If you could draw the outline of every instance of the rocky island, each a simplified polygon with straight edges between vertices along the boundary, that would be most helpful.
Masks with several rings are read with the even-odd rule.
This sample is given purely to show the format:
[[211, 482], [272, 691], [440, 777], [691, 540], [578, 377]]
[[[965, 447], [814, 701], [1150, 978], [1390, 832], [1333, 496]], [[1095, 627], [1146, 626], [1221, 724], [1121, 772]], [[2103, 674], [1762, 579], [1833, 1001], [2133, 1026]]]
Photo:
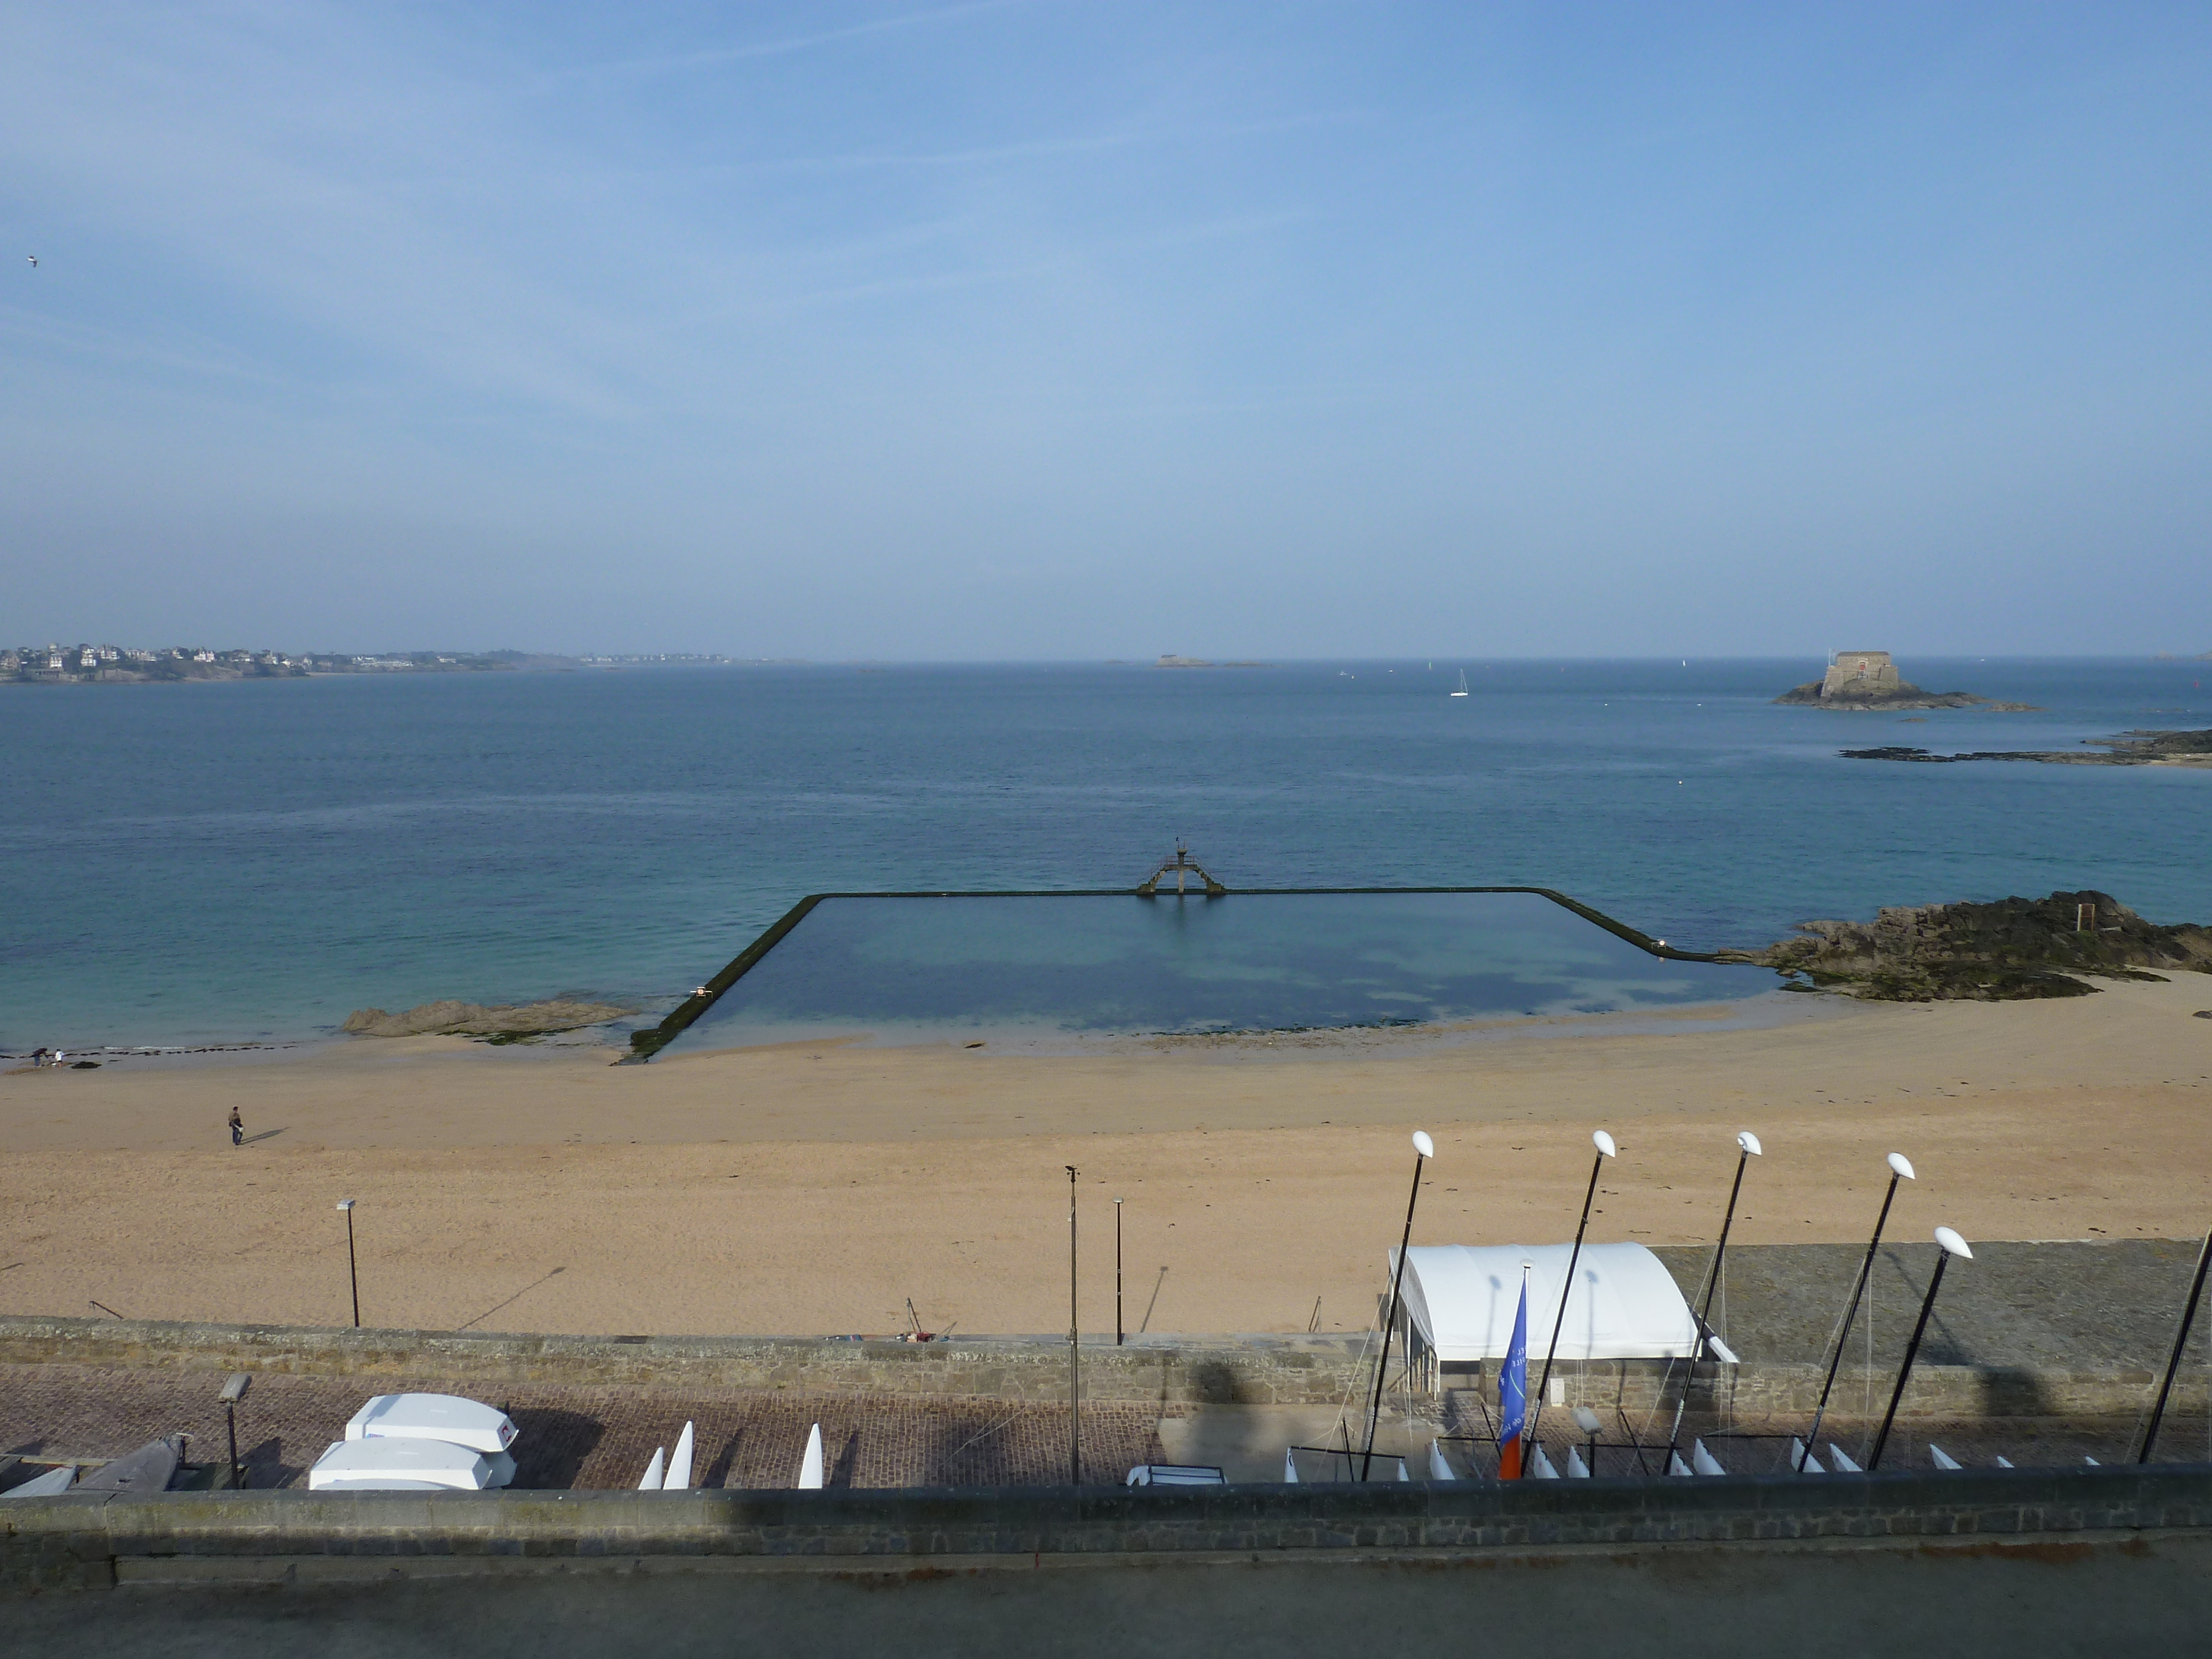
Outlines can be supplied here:
[[1872, 1000], [1906, 1001], [2027, 1000], [2088, 995], [2097, 989], [2079, 975], [2118, 979], [2159, 979], [2157, 969], [2212, 973], [2212, 927], [2151, 924], [2106, 893], [2087, 890], [2047, 896], [1881, 909], [1873, 923], [1817, 920], [1798, 925], [1798, 936], [1754, 951], [1720, 951], [1717, 960], [1751, 963], [1802, 975], [1813, 988]]
[[1861, 712], [1901, 711], [1968, 708], [1985, 712], [2034, 712], [2033, 705], [1996, 701], [1966, 692], [1932, 693], [1902, 679], [1888, 653], [1876, 650], [1833, 653], [1823, 679], [1797, 686], [1772, 700], [1778, 704]]
[[2023, 761], [2077, 765], [2212, 767], [2212, 730], [2198, 731], [2131, 731], [2104, 738], [2081, 739], [2082, 743], [2103, 752], [2078, 750], [2051, 751], [1972, 751], [1943, 755], [1913, 747], [1891, 746], [1838, 751], [1844, 757], [1929, 763], [1946, 763], [1972, 761]]

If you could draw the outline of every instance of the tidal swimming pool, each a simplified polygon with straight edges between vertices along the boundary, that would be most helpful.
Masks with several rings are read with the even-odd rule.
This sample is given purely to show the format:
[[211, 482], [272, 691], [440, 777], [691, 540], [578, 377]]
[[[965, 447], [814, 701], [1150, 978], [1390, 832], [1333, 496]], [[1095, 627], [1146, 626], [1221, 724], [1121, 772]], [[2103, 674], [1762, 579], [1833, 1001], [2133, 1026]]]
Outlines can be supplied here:
[[774, 941], [732, 963], [738, 975], [666, 1047], [679, 1054], [848, 1034], [890, 1044], [1006, 1036], [1194, 1034], [1370, 1027], [1502, 1018], [1613, 1013], [1741, 1000], [1777, 989], [1778, 976], [1763, 968], [1668, 959], [1542, 891], [1496, 890], [1267, 892], [1146, 898], [1128, 894], [830, 896], [811, 902]]

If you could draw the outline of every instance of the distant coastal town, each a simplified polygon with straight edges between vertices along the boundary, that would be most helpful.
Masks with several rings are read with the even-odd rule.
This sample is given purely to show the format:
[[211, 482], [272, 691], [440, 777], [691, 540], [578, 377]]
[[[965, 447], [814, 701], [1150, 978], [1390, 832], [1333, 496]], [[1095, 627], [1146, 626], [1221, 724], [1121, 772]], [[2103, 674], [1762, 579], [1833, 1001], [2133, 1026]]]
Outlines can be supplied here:
[[300, 678], [343, 674], [428, 673], [617, 669], [666, 666], [776, 665], [770, 663], [700, 653], [650, 653], [576, 657], [509, 651], [469, 653], [410, 652], [367, 655], [344, 653], [289, 653], [269, 649], [218, 649], [191, 645], [149, 648], [83, 642], [0, 649], [0, 684], [178, 682]]

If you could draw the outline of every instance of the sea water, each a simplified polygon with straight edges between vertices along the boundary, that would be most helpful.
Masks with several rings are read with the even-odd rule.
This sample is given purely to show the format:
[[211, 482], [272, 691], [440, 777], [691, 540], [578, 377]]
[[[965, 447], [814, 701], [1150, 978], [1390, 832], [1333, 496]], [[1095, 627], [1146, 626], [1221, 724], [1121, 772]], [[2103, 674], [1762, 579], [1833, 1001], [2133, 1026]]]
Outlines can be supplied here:
[[1550, 886], [1675, 945], [1761, 945], [1809, 917], [1869, 917], [1880, 906], [2101, 887], [2157, 921], [2212, 921], [2212, 771], [1999, 763], [1918, 766], [1840, 759], [1843, 746], [2049, 749], [2129, 728], [2212, 727], [2211, 663], [1907, 659], [1915, 682], [2042, 705], [2041, 714], [1856, 714], [1771, 706], [1774, 694], [1820, 672], [1814, 660], [1504, 663], [1441, 659], [1174, 671], [1139, 665], [811, 667], [349, 677], [177, 686], [0, 687], [0, 1048], [290, 1039], [330, 1030], [355, 1007], [582, 994], [663, 1012], [809, 891], [1133, 886], [1181, 837], [1230, 886], [1495, 885]]
[[1779, 996], [1778, 975], [1762, 968], [1674, 960], [1649, 951], [1545, 895], [1526, 892], [1243, 892], [1176, 895], [829, 897], [821, 901], [673, 1041], [672, 1053], [863, 1033], [878, 1043], [1011, 1037], [1285, 1031], [1635, 1012]]

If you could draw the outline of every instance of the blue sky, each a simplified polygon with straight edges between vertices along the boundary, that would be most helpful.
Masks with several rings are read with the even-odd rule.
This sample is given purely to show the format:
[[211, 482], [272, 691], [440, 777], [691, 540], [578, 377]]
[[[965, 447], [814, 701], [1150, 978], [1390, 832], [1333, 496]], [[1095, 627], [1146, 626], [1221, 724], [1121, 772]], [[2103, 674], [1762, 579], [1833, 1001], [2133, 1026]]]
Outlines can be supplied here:
[[2208, 259], [2212, 14], [2201, 6], [1132, 4], [518, 5], [0, 4], [0, 634], [347, 648], [482, 646], [884, 658], [1813, 653], [1838, 644], [1982, 653], [2212, 650]]

